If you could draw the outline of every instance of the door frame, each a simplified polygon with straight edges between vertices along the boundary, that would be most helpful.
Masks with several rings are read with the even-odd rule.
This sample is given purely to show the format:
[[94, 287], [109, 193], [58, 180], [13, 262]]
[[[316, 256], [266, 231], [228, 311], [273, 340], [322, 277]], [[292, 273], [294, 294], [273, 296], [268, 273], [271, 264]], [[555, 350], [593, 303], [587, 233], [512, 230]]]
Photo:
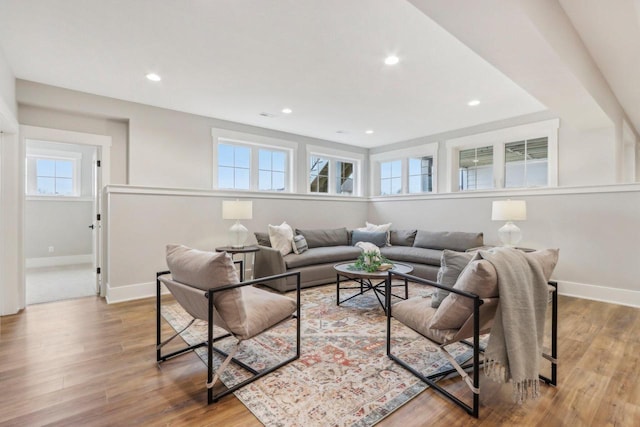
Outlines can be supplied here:
[[[22, 173], [22, 195], [26, 201], [24, 186], [26, 152], [25, 148], [27, 140], [36, 140], [71, 144], [95, 146], [97, 158], [100, 162], [100, 167], [94, 168], [98, 184], [94, 203], [95, 211], [93, 215], [100, 215], [101, 221], [94, 216], [93, 220], [96, 225], [93, 253], [95, 261], [101, 273], [96, 275], [96, 289], [100, 295], [104, 295], [104, 281], [102, 277], [104, 272], [103, 245], [102, 209], [104, 193], [103, 188], [110, 184], [110, 150], [112, 143], [111, 136], [103, 135], [26, 125], [20, 125], [20, 139], [23, 153], [25, 157], [21, 163]], [[25, 287], [25, 282], [23, 277], [20, 292], [24, 303]], [[25, 212], [22, 212], [24, 225]], [[23, 232], [23, 242], [25, 237]]]

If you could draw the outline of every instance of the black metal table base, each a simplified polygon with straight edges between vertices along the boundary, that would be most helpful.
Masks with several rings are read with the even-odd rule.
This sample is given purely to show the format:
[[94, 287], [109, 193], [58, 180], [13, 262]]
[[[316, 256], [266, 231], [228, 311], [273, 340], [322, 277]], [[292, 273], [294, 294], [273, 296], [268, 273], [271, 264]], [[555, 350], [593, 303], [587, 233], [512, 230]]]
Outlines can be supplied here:
[[[385, 303], [386, 299], [386, 290], [388, 279], [388, 277], [378, 283], [374, 283], [370, 278], [359, 278], [343, 276], [341, 274], [337, 274], [336, 284], [337, 286], [337, 297], [336, 301], [338, 306], [343, 303], [372, 290], [375, 295], [382, 308], [386, 311], [386, 307]], [[403, 283], [394, 285], [393, 282], [389, 287], [391, 290], [391, 296], [404, 300], [408, 299], [408, 280], [405, 278]], [[349, 296], [343, 300], [340, 300], [340, 290], [359, 290], [359, 292]], [[341, 287], [340, 284], [346, 281], [356, 281], [360, 286], [347, 286]], [[397, 288], [399, 287], [404, 288], [404, 297], [396, 294], [392, 292], [393, 288]], [[346, 280], [341, 280], [342, 277]]]

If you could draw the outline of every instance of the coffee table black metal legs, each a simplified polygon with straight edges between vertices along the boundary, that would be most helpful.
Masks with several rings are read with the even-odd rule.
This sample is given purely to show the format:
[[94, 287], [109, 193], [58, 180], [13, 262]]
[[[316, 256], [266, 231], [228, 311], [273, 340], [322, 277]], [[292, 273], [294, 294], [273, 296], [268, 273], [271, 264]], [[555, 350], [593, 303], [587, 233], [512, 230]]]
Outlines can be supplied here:
[[[404, 282], [399, 284], [388, 284], [390, 279], [387, 275], [383, 281], [373, 281], [369, 278], [349, 277], [337, 274], [336, 285], [336, 302], [338, 306], [343, 303], [363, 294], [370, 291], [374, 293], [384, 311], [385, 310], [386, 304], [386, 290], [387, 288], [391, 290], [391, 296], [401, 299], [408, 299], [408, 280], [404, 278]], [[343, 300], [340, 299], [340, 290], [358, 290], [359, 292], [351, 295]], [[399, 287], [404, 288], [404, 297], [393, 293], [393, 288], [397, 288]], [[357, 285], [341, 286], [341, 282], [354, 281], [358, 284]]]

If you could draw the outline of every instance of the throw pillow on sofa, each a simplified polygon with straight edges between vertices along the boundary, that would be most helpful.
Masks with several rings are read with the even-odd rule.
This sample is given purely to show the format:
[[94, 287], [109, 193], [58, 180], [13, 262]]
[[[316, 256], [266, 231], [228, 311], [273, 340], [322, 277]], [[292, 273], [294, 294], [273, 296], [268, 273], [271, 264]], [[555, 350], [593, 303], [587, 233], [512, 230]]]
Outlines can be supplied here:
[[365, 227], [358, 228], [357, 231], [378, 232], [386, 232], [386, 240], [385, 244], [390, 247], [390, 230], [392, 223], [377, 225], [365, 221]]
[[268, 231], [271, 244], [271, 247], [280, 251], [283, 256], [288, 254], [292, 252], [293, 232], [291, 226], [284, 222], [280, 225], [268, 225]]
[[308, 245], [306, 240], [304, 236], [300, 235], [296, 235], [293, 239], [292, 244], [292, 249], [295, 254], [300, 254], [304, 252], [308, 249]]
[[379, 247], [385, 246], [387, 242], [387, 232], [375, 232], [355, 230], [352, 232], [352, 236], [351, 240], [354, 247], [359, 242], [365, 242], [372, 243]]
[[307, 242], [309, 249], [318, 247], [339, 246], [349, 246], [349, 233], [346, 228], [333, 229], [320, 229], [306, 230], [296, 229], [296, 233], [304, 236]]

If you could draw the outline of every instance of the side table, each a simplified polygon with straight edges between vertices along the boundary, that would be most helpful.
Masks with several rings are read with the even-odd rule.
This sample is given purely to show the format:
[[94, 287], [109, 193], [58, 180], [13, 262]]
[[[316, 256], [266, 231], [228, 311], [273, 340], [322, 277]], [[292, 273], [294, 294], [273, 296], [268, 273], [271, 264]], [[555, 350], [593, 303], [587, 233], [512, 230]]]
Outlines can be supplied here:
[[[246, 263], [246, 255], [250, 253], [254, 253], [259, 250], [258, 246], [254, 245], [237, 248], [239, 247], [226, 246], [218, 247], [214, 248], [216, 252], [226, 252], [232, 255], [232, 259], [235, 254], [242, 254], [243, 268], [240, 272], [240, 279], [242, 283], [245, 279], [246, 271], [247, 268]], [[255, 255], [253, 258], [251, 272], [251, 278], [253, 278], [253, 272], [255, 261]]]

